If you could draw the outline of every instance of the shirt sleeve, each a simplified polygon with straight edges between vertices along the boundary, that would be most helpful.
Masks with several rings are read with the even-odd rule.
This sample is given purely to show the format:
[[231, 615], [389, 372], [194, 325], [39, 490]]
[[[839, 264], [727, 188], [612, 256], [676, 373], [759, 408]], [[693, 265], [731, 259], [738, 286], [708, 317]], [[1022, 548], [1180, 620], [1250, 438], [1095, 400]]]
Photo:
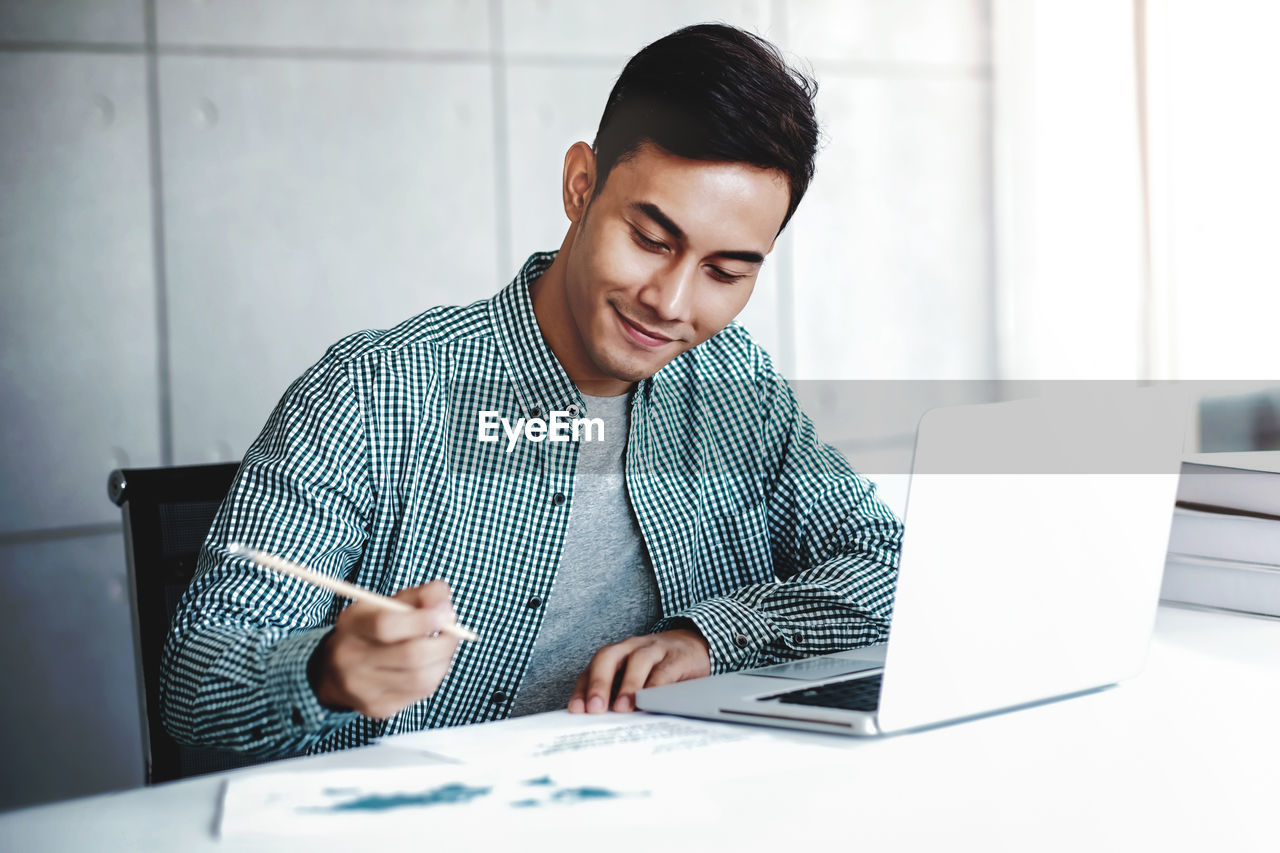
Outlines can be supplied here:
[[713, 674], [849, 649], [887, 640], [904, 525], [878, 497], [874, 483], [856, 472], [840, 452], [821, 442], [786, 381], [766, 364], [762, 386], [765, 404], [761, 446], [765, 501], [758, 511], [764, 514], [775, 581], [744, 586], [725, 595], [708, 598], [659, 623], [657, 631], [692, 622], [708, 641]]
[[228, 546], [235, 543], [272, 553], [335, 576], [345, 576], [358, 561], [366, 538], [371, 508], [366, 438], [359, 401], [336, 347], [290, 387], [246, 453], [230, 491], [220, 507], [199, 556], [195, 576], [179, 604], [162, 657], [161, 709], [164, 726], [178, 742], [265, 755], [282, 755], [303, 751], [358, 716], [355, 712], [332, 711], [318, 704], [306, 671], [313, 652], [330, 630], [335, 615], [333, 594], [229, 555]]

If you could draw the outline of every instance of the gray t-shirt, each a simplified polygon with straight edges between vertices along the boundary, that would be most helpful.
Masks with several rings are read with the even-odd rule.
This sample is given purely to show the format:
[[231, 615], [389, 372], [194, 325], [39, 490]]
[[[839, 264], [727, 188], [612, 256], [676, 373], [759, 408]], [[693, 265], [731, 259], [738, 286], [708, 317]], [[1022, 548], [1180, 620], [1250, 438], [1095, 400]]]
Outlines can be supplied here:
[[654, 572], [625, 489], [625, 454], [629, 424], [630, 394], [607, 398], [584, 396], [588, 417], [604, 419], [604, 441], [580, 441], [570, 514], [560, 564], [528, 667], [513, 701], [511, 717], [566, 708], [575, 681], [601, 646], [648, 632], [661, 617], [661, 607]]

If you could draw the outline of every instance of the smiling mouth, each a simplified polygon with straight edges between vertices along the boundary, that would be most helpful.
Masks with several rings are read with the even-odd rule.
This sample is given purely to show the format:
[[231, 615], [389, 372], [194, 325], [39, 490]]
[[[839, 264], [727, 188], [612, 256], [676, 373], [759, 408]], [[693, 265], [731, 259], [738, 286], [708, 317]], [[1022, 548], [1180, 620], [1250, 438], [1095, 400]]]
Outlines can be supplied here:
[[657, 348], [672, 342], [673, 339], [650, 330], [630, 320], [614, 307], [615, 311], [618, 315], [624, 330], [633, 341], [647, 348]]

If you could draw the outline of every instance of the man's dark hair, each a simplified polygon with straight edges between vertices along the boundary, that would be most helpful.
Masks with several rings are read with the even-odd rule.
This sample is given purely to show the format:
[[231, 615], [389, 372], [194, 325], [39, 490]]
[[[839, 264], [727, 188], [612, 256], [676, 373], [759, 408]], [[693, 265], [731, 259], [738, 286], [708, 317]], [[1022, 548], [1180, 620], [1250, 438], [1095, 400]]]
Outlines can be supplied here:
[[602, 188], [612, 167], [634, 155], [643, 142], [651, 142], [673, 155], [698, 160], [745, 163], [783, 172], [789, 181], [790, 202], [782, 227], [789, 221], [812, 180], [819, 130], [812, 106], [818, 83], [788, 66], [775, 46], [757, 35], [726, 25], [702, 24], [683, 28], [646, 46], [626, 63], [608, 98], [594, 143], [597, 165], [597, 187]]

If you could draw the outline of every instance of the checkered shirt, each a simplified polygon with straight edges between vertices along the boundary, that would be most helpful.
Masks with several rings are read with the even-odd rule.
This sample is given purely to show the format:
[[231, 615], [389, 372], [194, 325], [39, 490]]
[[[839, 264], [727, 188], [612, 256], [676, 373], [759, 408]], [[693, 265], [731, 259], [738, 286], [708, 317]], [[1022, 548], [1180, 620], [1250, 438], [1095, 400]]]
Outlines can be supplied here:
[[[465, 307], [435, 307], [387, 331], [363, 331], [341, 340], [290, 386], [249, 450], [210, 530], [164, 649], [161, 691], [164, 723], [177, 740], [267, 755], [335, 750], [402, 732], [503, 719], [518, 691], [555, 581], [574, 496], [577, 443], [521, 440], [508, 453], [505, 435], [492, 444], [479, 441], [478, 412], [497, 411], [507, 419], [585, 411], [581, 394], [544, 342], [533, 313], [528, 286], [552, 263], [555, 253], [536, 253], [497, 296]], [[663, 614], [654, 632], [692, 622], [708, 641], [713, 674], [881, 642], [887, 637], [902, 533], [901, 523], [837, 451], [819, 441], [787, 384], [742, 327], [732, 325], [639, 383], [632, 396], [625, 483], [656, 578]], [[436, 694], [383, 721], [320, 706], [307, 680], [308, 661], [348, 600], [228, 555], [231, 542], [273, 553], [387, 595], [437, 578], [449, 582], [459, 621], [482, 635], [480, 642], [462, 643]]]

